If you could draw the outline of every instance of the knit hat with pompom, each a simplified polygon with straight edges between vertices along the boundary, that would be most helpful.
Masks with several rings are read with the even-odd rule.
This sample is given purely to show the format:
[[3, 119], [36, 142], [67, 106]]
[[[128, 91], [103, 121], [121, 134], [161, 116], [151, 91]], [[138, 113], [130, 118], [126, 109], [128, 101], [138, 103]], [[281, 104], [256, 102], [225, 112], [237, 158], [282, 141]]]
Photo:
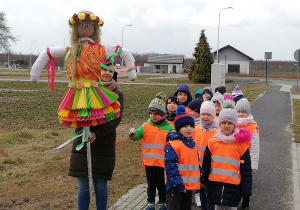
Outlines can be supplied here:
[[225, 100], [223, 104], [223, 108], [220, 113], [218, 119], [219, 127], [221, 123], [225, 121], [228, 121], [234, 124], [235, 126], [236, 127], [238, 123], [238, 117], [236, 109], [235, 111], [235, 106], [233, 101], [229, 100]]
[[160, 92], [156, 94], [156, 96], [151, 102], [148, 107], [148, 112], [151, 113], [156, 113], [163, 117], [164, 117], [166, 113], [166, 108], [165, 110], [166, 105], [165, 103], [166, 99], [166, 95], [162, 92]]
[[175, 128], [176, 131], [179, 132], [181, 128], [187, 125], [192, 125], [190, 126], [195, 127], [195, 122], [193, 118], [190, 114], [186, 113], [186, 110], [184, 106], [180, 105], [179, 105], [176, 111], [176, 116], [174, 120]]

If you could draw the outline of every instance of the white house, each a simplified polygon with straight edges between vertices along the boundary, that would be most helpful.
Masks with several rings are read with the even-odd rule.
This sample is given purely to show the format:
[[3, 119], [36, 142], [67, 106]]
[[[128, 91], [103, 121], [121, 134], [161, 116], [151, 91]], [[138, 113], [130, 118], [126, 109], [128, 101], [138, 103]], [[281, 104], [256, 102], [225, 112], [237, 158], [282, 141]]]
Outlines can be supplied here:
[[[219, 49], [219, 63], [226, 64], [226, 73], [230, 73], [234, 72], [240, 74], [244, 74], [249, 75], [249, 70], [250, 62], [255, 60], [242, 52], [229, 45], [228, 45], [220, 49]], [[217, 52], [216, 50], [213, 54], [214, 62], [217, 63]]]
[[184, 55], [170, 54], [151, 54], [150, 56], [149, 54], [148, 60], [145, 64], [144, 67], [148, 69], [152, 69], [152, 72], [155, 73], [181, 73], [182, 71], [182, 66], [184, 62]]

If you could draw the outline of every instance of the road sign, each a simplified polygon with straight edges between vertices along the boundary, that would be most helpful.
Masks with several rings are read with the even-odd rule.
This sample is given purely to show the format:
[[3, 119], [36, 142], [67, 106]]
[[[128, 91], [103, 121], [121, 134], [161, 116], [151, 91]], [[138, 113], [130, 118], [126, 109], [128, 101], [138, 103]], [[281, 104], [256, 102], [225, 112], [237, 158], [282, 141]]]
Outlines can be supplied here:
[[295, 51], [294, 54], [294, 59], [299, 62], [300, 60], [300, 49], [299, 49]]
[[265, 59], [272, 59], [272, 52], [265, 52]]

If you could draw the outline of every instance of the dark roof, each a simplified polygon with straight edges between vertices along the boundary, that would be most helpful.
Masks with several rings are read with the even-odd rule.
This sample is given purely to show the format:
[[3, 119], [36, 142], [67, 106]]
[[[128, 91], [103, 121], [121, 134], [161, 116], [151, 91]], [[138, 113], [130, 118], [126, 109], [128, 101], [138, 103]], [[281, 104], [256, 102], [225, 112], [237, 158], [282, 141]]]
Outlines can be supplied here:
[[[229, 45], [228, 45], [224, 47], [219, 49], [219, 53], [226, 49], [232, 49], [238, 53], [239, 53], [245, 56], [250, 60], [254, 60], [254, 59], [240, 51], [233, 47]], [[216, 51], [213, 53], [215, 54], [218, 52]]]
[[184, 62], [184, 55], [174, 54], [152, 54], [150, 55], [149, 55], [147, 63], [156, 63], [173, 64], [183, 64]]

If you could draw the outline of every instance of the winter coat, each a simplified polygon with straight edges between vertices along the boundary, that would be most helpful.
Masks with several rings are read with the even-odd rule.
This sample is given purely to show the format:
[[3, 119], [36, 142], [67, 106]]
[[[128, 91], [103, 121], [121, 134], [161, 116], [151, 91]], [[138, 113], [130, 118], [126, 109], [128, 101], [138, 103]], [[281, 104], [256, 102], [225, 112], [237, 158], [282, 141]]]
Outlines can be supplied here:
[[[252, 191], [252, 179], [251, 160], [249, 150], [248, 148], [240, 158], [240, 173], [241, 179], [240, 184], [236, 185], [223, 182], [211, 181], [208, 179], [210, 174], [211, 166], [211, 161], [212, 154], [208, 145], [205, 151], [203, 163], [203, 167], [204, 173], [203, 178], [201, 182], [206, 185], [208, 193], [208, 198], [211, 204], [225, 206], [230, 206], [234, 207], [238, 206], [242, 196], [246, 195], [251, 197]], [[211, 141], [215, 139], [213, 136], [209, 141]]]
[[260, 139], [260, 133], [259, 128], [255, 121], [253, 120], [253, 116], [249, 114], [248, 118], [238, 118], [238, 123], [237, 128], [239, 129], [243, 128], [248, 130], [251, 132], [252, 136], [251, 143], [249, 148], [251, 160], [251, 165], [252, 169], [257, 170], [258, 170], [259, 160], [260, 147], [259, 143]]
[[[91, 142], [91, 148], [92, 170], [93, 178], [95, 178], [107, 180], [111, 180], [115, 164], [115, 153], [116, 133], [116, 129], [120, 123], [122, 118], [124, 105], [124, 100], [123, 93], [116, 88], [113, 91], [119, 96], [118, 101], [121, 106], [120, 116], [116, 119], [100, 125], [90, 127], [90, 131], [95, 133], [96, 138], [92, 144]], [[80, 151], [76, 151], [76, 145], [81, 144], [81, 137], [74, 140], [71, 154], [70, 161], [69, 176], [78, 177], [87, 177], [88, 175], [86, 144], [84, 146]], [[77, 128], [75, 132], [79, 131], [82, 128]]]
[[[178, 157], [178, 156], [171, 144], [167, 143], [165, 147], [165, 166], [167, 178], [166, 185], [166, 191], [175, 190], [178, 192], [182, 192], [185, 188], [183, 180], [180, 174], [178, 166], [180, 157]], [[167, 142], [171, 142], [173, 140], [178, 140], [182, 142], [187, 148], [196, 150], [196, 146], [194, 140], [191, 138], [188, 139], [179, 134], [174, 130], [170, 130], [166, 138], [167, 138]], [[199, 175], [202, 174], [202, 170], [200, 166], [199, 167]], [[198, 159], [196, 153], [195, 158], [196, 159]]]
[[181, 84], [183, 85], [180, 85], [177, 89], [174, 94], [174, 96], [177, 96], [179, 92], [185, 92], [187, 95], [188, 96], [187, 101], [185, 105], [186, 107], [192, 100], [192, 98], [191, 93], [189, 87], [185, 84]]

